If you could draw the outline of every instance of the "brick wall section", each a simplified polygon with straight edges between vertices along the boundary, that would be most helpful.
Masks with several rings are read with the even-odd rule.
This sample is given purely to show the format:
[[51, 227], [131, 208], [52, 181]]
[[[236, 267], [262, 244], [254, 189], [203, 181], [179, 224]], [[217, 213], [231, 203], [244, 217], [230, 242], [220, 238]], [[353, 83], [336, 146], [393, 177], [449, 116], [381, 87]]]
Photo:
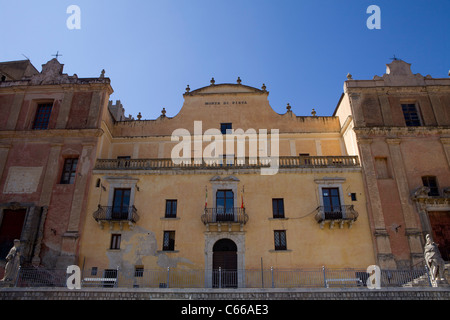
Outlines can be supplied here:
[[58, 288], [1, 288], [0, 293], [0, 300], [133, 300], [172, 299], [182, 300], [186, 299], [199, 300], [450, 300], [450, 288], [386, 288], [378, 290], [360, 289], [265, 289], [166, 289], [103, 289], [91, 289], [73, 290]]

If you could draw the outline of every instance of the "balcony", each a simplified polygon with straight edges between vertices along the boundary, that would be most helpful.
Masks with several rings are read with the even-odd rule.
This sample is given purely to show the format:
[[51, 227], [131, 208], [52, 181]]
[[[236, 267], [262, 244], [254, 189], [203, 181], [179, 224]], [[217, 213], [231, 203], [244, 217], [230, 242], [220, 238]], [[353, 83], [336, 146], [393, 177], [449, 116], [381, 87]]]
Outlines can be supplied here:
[[341, 206], [320, 206], [317, 208], [317, 212], [315, 216], [316, 221], [320, 224], [320, 228], [323, 229], [325, 223], [330, 222], [330, 229], [333, 229], [334, 225], [338, 222], [340, 228], [343, 228], [344, 224], [348, 222], [348, 227], [351, 228], [352, 224], [356, 221], [359, 213], [355, 210], [353, 205], [345, 205]]
[[132, 228], [139, 219], [139, 215], [137, 214], [137, 210], [134, 206], [124, 207], [104, 206], [98, 205], [98, 209], [93, 213], [93, 217], [103, 230], [104, 224], [109, 224], [111, 230], [115, 224], [119, 224], [121, 231], [124, 224], [128, 224]]
[[[239, 168], [246, 169], [270, 167], [271, 163], [268, 159], [260, 158], [249, 158], [251, 157], [239, 158], [229, 159], [225, 158], [221, 159], [216, 158], [212, 159], [204, 158], [200, 160], [186, 159], [181, 163], [174, 163], [172, 159], [163, 158], [159, 159], [97, 159], [94, 170], [161, 170], [178, 168], [183, 169], [230, 169]], [[279, 168], [332, 168], [334, 167], [343, 168], [360, 167], [359, 161], [357, 156], [281, 156], [276, 159]], [[272, 166], [276, 165], [272, 163]]]
[[239, 230], [243, 232], [243, 226], [248, 222], [248, 216], [245, 212], [245, 208], [237, 207], [232, 208], [205, 208], [203, 213], [201, 217], [201, 221], [207, 226], [207, 231], [211, 231], [209, 229], [210, 225], [217, 226], [217, 231], [222, 231], [222, 225], [228, 225], [228, 231], [232, 231], [233, 224], [239, 226]]

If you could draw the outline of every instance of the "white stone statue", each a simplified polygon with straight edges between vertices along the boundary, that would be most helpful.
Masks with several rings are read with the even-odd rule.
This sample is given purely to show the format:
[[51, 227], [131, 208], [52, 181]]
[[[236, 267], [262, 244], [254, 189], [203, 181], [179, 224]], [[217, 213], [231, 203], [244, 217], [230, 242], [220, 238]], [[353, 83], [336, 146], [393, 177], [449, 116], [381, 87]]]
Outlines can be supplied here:
[[426, 263], [431, 273], [432, 281], [434, 282], [441, 281], [445, 281], [444, 277], [445, 267], [445, 263], [441, 256], [438, 248], [438, 244], [432, 241], [430, 236], [428, 233], [426, 236], [426, 243], [424, 249], [424, 254]]
[[5, 282], [10, 282], [14, 281], [17, 275], [18, 270], [19, 270], [21, 259], [20, 240], [16, 239], [14, 241], [14, 245], [10, 250], [7, 256], [6, 257], [7, 262], [5, 268], [5, 272], [4, 277], [0, 281]]

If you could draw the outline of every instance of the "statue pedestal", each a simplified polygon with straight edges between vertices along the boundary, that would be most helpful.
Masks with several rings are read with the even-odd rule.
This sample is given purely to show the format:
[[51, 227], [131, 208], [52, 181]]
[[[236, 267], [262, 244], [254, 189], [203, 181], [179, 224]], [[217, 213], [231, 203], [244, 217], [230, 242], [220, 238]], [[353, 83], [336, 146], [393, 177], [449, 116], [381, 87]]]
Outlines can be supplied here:
[[446, 279], [438, 279], [436, 280], [432, 280], [432, 283], [433, 287], [450, 287], [450, 286]]

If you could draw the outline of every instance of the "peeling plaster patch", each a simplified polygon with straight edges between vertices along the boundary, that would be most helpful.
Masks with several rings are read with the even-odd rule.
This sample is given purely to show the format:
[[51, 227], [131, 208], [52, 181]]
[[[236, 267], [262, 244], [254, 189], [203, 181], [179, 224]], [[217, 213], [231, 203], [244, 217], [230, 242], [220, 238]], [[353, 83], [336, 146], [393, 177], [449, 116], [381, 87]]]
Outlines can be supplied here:
[[3, 193], [8, 194], [26, 194], [36, 192], [40, 179], [42, 173], [43, 167], [10, 167], [8, 173], [4, 188]]
[[154, 233], [139, 226], [135, 226], [133, 230], [125, 231], [121, 233], [121, 250], [109, 250], [106, 254], [109, 261], [109, 268], [119, 268], [127, 270], [133, 270], [136, 265], [144, 265], [144, 258], [149, 257], [157, 257], [157, 265], [163, 268], [172, 267], [176, 267], [178, 263], [182, 263], [193, 264], [190, 260], [181, 257], [173, 258], [169, 257], [165, 254], [157, 251], [158, 247], [156, 237]]

